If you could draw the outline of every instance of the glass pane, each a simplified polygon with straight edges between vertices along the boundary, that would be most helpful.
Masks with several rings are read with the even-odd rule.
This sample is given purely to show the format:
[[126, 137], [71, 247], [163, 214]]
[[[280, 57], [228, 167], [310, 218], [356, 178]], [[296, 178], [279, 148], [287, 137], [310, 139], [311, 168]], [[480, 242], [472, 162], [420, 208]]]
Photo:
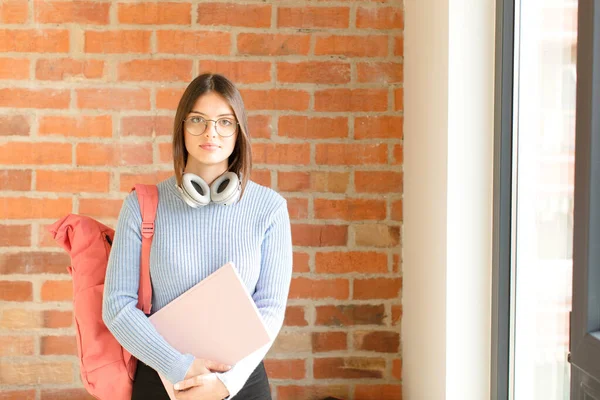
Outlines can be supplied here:
[[573, 204], [575, 109], [577, 0], [549, 0], [543, 1], [517, 0], [517, 40], [515, 48], [515, 88], [516, 198], [515, 263], [513, 272], [515, 301], [512, 325], [514, 342], [512, 391], [515, 400], [549, 400], [569, 398], [569, 366], [567, 362], [571, 300]]

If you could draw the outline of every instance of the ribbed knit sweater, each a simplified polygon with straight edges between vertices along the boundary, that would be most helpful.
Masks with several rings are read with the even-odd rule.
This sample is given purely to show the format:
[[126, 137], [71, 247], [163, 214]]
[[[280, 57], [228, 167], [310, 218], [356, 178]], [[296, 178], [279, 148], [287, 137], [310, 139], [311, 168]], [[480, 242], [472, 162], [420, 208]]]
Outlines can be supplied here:
[[[158, 184], [159, 200], [150, 257], [150, 268], [152, 287], [152, 312], [156, 312], [229, 261], [234, 263], [274, 339], [283, 323], [292, 270], [292, 246], [289, 216], [285, 199], [274, 191], [249, 180], [242, 200], [229, 206], [212, 204], [199, 208], [192, 208], [183, 201], [173, 176]], [[173, 383], [183, 380], [194, 359], [191, 354], [182, 354], [164, 340], [141, 310], [136, 308], [140, 271], [141, 239], [141, 214], [136, 194], [132, 192], [125, 199], [119, 215], [105, 279], [103, 310], [103, 319], [108, 328], [124, 348], [134, 356], [160, 373]], [[245, 358], [228, 371], [216, 374], [229, 390], [231, 398], [237, 394], [271, 347], [272, 342], [260, 350]]]

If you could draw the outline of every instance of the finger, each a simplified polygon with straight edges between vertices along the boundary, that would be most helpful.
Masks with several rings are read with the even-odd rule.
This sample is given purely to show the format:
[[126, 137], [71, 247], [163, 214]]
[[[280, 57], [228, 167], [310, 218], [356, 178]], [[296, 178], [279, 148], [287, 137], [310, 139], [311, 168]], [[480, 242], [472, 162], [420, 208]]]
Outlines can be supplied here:
[[203, 378], [202, 380], [203, 375], [200, 375], [193, 377], [183, 381], [179, 382], [174, 385], [174, 389], [180, 391], [188, 389], [195, 386], [200, 386], [204, 383]]
[[204, 363], [206, 367], [212, 371], [226, 372], [227, 371], [231, 369], [231, 366], [226, 364], [220, 363], [215, 362], [210, 360], [204, 360]]

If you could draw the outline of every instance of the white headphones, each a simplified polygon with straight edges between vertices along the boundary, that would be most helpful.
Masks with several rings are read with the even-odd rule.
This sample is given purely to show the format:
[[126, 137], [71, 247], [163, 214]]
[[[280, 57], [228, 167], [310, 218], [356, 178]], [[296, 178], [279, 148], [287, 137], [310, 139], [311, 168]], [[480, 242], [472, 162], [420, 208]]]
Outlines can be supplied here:
[[213, 203], [223, 205], [230, 205], [239, 199], [241, 191], [241, 182], [238, 176], [233, 172], [226, 172], [215, 180], [210, 186], [200, 177], [192, 173], [183, 173], [182, 187], [177, 186], [181, 194], [184, 201], [190, 206], [194, 208], [205, 206], [212, 202]]

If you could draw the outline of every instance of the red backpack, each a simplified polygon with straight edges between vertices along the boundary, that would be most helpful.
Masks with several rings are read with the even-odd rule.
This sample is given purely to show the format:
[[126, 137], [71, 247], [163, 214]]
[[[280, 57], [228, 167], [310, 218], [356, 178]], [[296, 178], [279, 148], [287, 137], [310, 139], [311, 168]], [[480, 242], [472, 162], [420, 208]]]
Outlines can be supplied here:
[[[47, 228], [54, 238], [70, 255], [72, 265], [67, 268], [73, 280], [73, 309], [81, 377], [87, 391], [96, 398], [103, 400], [127, 400], [131, 399], [133, 381], [138, 361], [120, 345], [105, 325], [102, 318], [102, 307], [105, 276], [108, 260], [114, 234], [114, 230], [89, 217], [70, 214]], [[140, 269], [140, 282], [137, 307], [146, 314], [150, 314], [152, 289], [150, 284], [149, 264], [150, 248], [154, 231], [154, 223], [158, 202], [158, 194], [157, 187], [153, 185], [136, 185], [133, 189], [137, 194], [142, 216], [142, 249]]]

